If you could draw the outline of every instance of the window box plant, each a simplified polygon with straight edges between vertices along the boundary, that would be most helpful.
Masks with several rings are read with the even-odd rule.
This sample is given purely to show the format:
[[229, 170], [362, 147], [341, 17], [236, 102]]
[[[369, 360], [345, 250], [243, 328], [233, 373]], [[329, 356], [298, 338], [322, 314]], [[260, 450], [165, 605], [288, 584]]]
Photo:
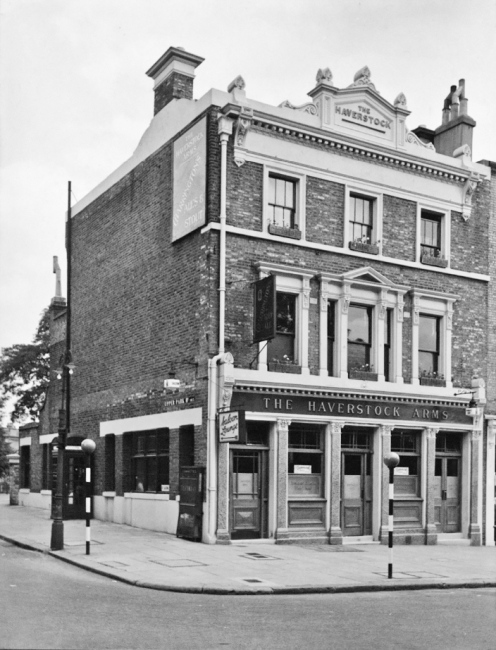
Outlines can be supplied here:
[[368, 237], [363, 237], [354, 240], [349, 243], [349, 249], [357, 251], [377, 255], [379, 254], [379, 242], [372, 243]]
[[369, 381], [378, 381], [378, 373], [375, 372], [373, 367], [368, 364], [363, 365], [350, 368], [349, 373], [349, 378], [354, 379]]
[[423, 251], [421, 255], [421, 262], [422, 264], [434, 266], [442, 268], [446, 268], [448, 265], [448, 260], [438, 253], [433, 255], [431, 251]]
[[281, 359], [275, 358], [268, 362], [268, 367], [269, 371], [276, 372], [282, 372], [286, 373], [299, 374], [301, 371], [301, 366], [297, 365], [288, 355], [284, 355]]
[[436, 387], [446, 387], [446, 381], [444, 375], [433, 372], [422, 371], [420, 378], [420, 385]]
[[298, 227], [292, 227], [280, 226], [270, 222], [268, 227], [269, 233], [277, 236], [286, 237], [299, 240], [301, 239], [301, 232]]

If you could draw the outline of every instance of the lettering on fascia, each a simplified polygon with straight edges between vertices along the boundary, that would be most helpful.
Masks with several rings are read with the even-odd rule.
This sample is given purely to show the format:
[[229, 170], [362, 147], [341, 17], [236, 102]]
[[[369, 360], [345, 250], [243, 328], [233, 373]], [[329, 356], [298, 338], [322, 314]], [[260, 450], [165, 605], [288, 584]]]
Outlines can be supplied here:
[[375, 116], [371, 114], [371, 109], [367, 107], [359, 105], [354, 108], [347, 108], [337, 105], [335, 109], [336, 114], [340, 116], [345, 121], [353, 121], [354, 123], [366, 125], [370, 127], [374, 127], [377, 129], [390, 130], [392, 127], [392, 120], [387, 119]]

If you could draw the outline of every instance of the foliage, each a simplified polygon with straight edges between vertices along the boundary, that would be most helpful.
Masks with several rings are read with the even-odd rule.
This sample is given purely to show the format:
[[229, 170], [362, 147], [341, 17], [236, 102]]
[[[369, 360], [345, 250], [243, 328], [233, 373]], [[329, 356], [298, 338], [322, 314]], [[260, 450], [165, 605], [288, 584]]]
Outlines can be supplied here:
[[0, 357], [0, 401], [12, 400], [14, 407], [10, 415], [12, 422], [20, 421], [26, 418], [37, 419], [44, 402], [46, 392], [49, 382], [49, 311], [47, 307], [42, 313], [39, 324], [32, 343], [26, 344], [18, 344], [2, 349]]
[[0, 426], [0, 478], [3, 478], [8, 472], [9, 465], [8, 462], [7, 455], [13, 453], [13, 450], [10, 445], [6, 442], [5, 437], [5, 430]]

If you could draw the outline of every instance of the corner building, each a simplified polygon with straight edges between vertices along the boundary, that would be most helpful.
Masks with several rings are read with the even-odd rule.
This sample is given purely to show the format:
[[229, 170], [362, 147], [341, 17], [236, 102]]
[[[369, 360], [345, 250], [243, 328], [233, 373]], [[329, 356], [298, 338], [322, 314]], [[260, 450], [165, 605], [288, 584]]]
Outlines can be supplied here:
[[[170, 48], [147, 73], [155, 83], [155, 115], [132, 157], [72, 209], [72, 356], [77, 367], [72, 382], [71, 435], [96, 439], [94, 514], [98, 518], [175, 533], [181, 515], [180, 480], [181, 467], [205, 467], [200, 539], [211, 544], [261, 538], [278, 543], [343, 543], [387, 540], [388, 472], [382, 458], [392, 450], [401, 456], [395, 475], [395, 542], [430, 545], [446, 539], [494, 545], [494, 428], [486, 397], [486, 383], [495, 370], [488, 351], [491, 241], [495, 246], [491, 165], [470, 160], [475, 121], [469, 116], [464, 81], [452, 87], [442, 107], [440, 127], [407, 129], [408, 103], [402, 92], [391, 102], [378, 92], [365, 66], [345, 88], [336, 87], [330, 69], [319, 70], [308, 103], [297, 107], [287, 100], [275, 107], [248, 98], [243, 77], [236, 78], [225, 91], [211, 90], [198, 100], [193, 99], [194, 72], [203, 59], [178, 48]], [[274, 337], [255, 343], [254, 308], [257, 282], [270, 277], [275, 295]], [[242, 412], [246, 423], [241, 441], [219, 441], [218, 414], [224, 411]]]

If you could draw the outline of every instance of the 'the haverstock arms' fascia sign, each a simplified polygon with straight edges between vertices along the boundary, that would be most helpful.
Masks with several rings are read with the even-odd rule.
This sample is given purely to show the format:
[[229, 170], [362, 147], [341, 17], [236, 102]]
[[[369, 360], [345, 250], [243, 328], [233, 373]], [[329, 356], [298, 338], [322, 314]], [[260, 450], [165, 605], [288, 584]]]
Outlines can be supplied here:
[[259, 392], [254, 393], [235, 390], [231, 404], [231, 408], [241, 408], [247, 411], [272, 412], [284, 414], [314, 415], [371, 419], [428, 422], [436, 421], [445, 424], [453, 423], [471, 425], [473, 419], [465, 414], [465, 407], [450, 405], [415, 401], [387, 400], [379, 398], [375, 400], [355, 398], [327, 397], [280, 393], [276, 395]]

